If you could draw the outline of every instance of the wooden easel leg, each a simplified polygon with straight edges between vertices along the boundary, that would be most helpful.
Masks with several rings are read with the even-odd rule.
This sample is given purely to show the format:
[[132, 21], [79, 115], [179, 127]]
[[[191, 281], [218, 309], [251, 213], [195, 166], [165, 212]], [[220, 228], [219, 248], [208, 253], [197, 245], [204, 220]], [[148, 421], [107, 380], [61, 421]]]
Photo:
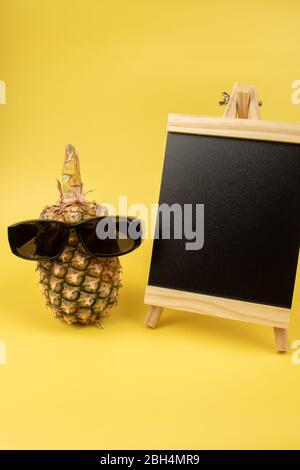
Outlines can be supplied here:
[[274, 327], [275, 342], [276, 350], [279, 352], [284, 352], [288, 351], [289, 347], [288, 336], [288, 329], [286, 329]]
[[162, 307], [154, 306], [150, 306], [149, 309], [147, 316], [145, 320], [145, 325], [151, 328], [156, 328], [156, 326], [157, 326], [162, 313], [163, 309]]

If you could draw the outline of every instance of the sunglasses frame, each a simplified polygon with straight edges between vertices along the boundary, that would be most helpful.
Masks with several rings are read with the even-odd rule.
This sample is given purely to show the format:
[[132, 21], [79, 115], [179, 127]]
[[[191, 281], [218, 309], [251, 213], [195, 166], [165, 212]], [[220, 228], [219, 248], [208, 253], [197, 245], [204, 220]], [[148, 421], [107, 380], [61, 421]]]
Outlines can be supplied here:
[[[118, 254], [96, 255], [89, 251], [86, 246], [80, 232], [80, 226], [86, 223], [91, 221], [96, 220], [100, 221], [106, 218], [113, 218], [119, 221], [120, 219], [124, 220], [125, 219], [130, 222], [137, 221], [141, 224], [141, 220], [133, 217], [125, 216], [111, 216], [107, 216], [93, 217], [86, 219], [74, 224], [69, 224], [64, 222], [51, 219], [34, 219], [22, 221], [11, 225], [8, 228], [8, 237], [11, 250], [13, 254], [20, 258], [30, 261], [46, 261], [58, 258], [63, 252], [67, 245], [71, 230], [75, 230], [79, 240], [88, 254], [93, 257], [100, 258], [104, 258], [119, 257], [127, 254], [133, 251], [140, 246], [142, 241], [142, 237], [137, 238], [136, 240], [132, 239], [134, 242], [134, 246], [129, 250], [124, 253]], [[29, 223], [33, 223], [35, 222], [52, 223], [54, 222], [62, 225], [66, 228], [65, 235], [65, 239], [62, 244], [62, 248], [58, 254], [54, 256], [50, 257], [46, 257], [28, 258], [19, 254], [14, 246], [13, 231], [14, 227], [24, 224]]]

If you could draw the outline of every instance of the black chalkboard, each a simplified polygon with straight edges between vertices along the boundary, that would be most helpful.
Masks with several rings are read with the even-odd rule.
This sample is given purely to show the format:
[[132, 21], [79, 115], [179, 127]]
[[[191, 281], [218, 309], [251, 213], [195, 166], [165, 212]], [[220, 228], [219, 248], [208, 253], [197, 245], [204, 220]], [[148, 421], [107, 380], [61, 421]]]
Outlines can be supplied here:
[[173, 235], [169, 240], [158, 239], [154, 241], [149, 280], [149, 285], [271, 305], [291, 308], [299, 249], [300, 229], [300, 144], [197, 135], [168, 132], [159, 204], [204, 204], [205, 210], [204, 223], [204, 247], [198, 251], [185, 251], [185, 239], [175, 239]]

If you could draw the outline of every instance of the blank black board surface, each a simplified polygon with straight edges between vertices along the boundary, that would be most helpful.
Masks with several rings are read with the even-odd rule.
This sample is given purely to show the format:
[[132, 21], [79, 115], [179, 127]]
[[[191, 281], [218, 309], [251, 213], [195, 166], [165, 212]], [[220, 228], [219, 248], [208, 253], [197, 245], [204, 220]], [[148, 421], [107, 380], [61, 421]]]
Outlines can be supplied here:
[[168, 240], [158, 239], [154, 241], [149, 279], [149, 285], [289, 308], [291, 307], [299, 250], [300, 228], [300, 144], [168, 132], [167, 143], [159, 202], [170, 204], [204, 204], [204, 247], [197, 251], [185, 251], [185, 239], [179, 240], [172, 237]]

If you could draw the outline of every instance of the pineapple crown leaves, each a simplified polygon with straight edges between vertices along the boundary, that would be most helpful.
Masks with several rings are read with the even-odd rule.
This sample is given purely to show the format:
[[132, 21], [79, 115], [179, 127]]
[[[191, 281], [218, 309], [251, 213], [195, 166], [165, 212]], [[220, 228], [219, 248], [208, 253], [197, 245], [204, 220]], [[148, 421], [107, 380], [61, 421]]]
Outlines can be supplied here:
[[65, 156], [62, 174], [62, 184], [57, 178], [57, 186], [59, 193], [59, 203], [60, 207], [65, 206], [71, 205], [75, 203], [79, 204], [85, 201], [85, 197], [87, 193], [83, 193], [83, 187], [81, 179], [80, 168], [79, 160], [77, 151], [75, 147], [70, 144], [66, 144]]
[[[80, 204], [86, 201], [85, 196], [89, 193], [95, 190], [90, 190], [85, 193], [83, 191], [83, 187], [81, 179], [79, 159], [77, 151], [73, 145], [69, 144], [66, 147], [62, 175], [62, 184], [57, 178], [57, 186], [59, 194], [59, 201], [52, 208], [57, 210], [58, 214], [68, 206], [75, 204]], [[108, 212], [106, 207], [98, 205], [96, 214], [97, 216], [108, 215]], [[45, 209], [49, 208], [47, 205]], [[95, 201], [92, 202], [96, 204]]]
[[58, 187], [60, 195], [61, 200], [83, 200], [84, 197], [81, 179], [80, 168], [78, 154], [74, 146], [69, 143], [66, 148], [62, 174], [62, 184], [59, 183]]

